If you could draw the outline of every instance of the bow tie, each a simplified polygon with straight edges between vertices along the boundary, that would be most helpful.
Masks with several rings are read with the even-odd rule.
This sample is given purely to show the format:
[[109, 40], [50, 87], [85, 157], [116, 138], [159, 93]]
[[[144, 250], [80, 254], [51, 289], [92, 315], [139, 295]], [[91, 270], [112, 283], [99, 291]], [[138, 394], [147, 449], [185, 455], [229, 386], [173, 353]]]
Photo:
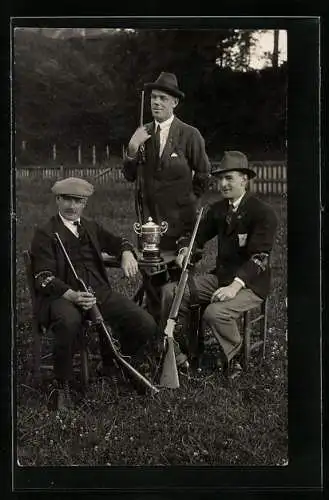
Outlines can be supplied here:
[[73, 224], [76, 226], [78, 234], [79, 239], [81, 239], [85, 232], [83, 227], [80, 221], [75, 221]]

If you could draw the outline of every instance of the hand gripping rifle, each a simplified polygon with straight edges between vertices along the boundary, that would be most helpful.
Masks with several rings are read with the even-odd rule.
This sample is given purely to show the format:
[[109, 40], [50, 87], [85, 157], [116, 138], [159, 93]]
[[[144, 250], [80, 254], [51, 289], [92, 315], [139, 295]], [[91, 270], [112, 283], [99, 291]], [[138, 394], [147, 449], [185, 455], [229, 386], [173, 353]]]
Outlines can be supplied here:
[[[89, 311], [91, 320], [96, 323], [101, 330], [105, 335], [109, 343], [112, 355], [117, 364], [136, 382], [141, 383], [147, 388], [151, 389], [155, 393], [159, 392], [159, 389], [157, 388], [131, 365], [127, 362], [118, 350], [115, 344], [115, 341], [108, 330], [97, 304], [95, 304]], [[73, 274], [83, 291], [90, 292], [90, 288], [88, 288], [84, 282], [77, 274], [58, 233], [55, 231], [55, 236], [59, 244], [67, 262]]]
[[166, 353], [164, 358], [160, 380], [160, 386], [170, 388], [179, 388], [179, 380], [174, 348], [174, 344], [175, 340], [173, 335], [177, 320], [180, 307], [189, 276], [189, 269], [191, 266], [191, 260], [192, 252], [195, 240], [204, 209], [202, 206], [199, 210], [198, 215], [191, 238], [186, 256], [184, 262], [181, 275], [170, 310], [165, 329], [165, 335]]

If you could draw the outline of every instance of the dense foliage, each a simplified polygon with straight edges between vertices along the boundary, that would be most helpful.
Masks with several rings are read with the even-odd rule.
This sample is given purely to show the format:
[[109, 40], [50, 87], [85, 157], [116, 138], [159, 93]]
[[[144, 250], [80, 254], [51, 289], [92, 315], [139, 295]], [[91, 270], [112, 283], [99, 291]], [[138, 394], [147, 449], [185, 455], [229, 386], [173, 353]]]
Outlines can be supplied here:
[[[233, 30], [146, 30], [132, 31], [114, 30], [105, 36], [61, 38], [52, 38], [37, 30], [21, 29], [14, 32], [14, 67], [13, 90], [15, 111], [16, 153], [17, 159], [25, 163], [32, 163], [47, 159], [53, 142], [68, 154], [80, 143], [85, 147], [94, 144], [103, 150], [110, 143], [110, 149], [118, 154], [139, 122], [141, 91], [145, 82], [154, 81], [162, 70], [176, 73], [181, 88], [187, 97], [177, 108], [177, 115], [200, 129], [205, 138], [209, 155], [217, 157], [227, 148], [241, 149], [256, 159], [281, 158], [285, 156], [286, 100], [287, 77], [285, 64], [277, 68], [269, 68], [259, 71], [248, 69], [248, 52], [252, 39], [250, 32]], [[26, 141], [25, 159], [20, 150], [22, 141]], [[148, 102], [145, 107], [145, 121], [150, 117]]]

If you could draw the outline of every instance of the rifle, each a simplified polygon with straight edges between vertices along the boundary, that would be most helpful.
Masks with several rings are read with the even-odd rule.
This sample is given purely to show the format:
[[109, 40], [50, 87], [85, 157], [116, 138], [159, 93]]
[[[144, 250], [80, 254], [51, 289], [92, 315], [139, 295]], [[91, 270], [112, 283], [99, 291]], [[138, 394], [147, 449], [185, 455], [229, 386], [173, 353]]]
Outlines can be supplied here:
[[[141, 165], [145, 163], [145, 148], [144, 144], [140, 146], [138, 154], [137, 166], [135, 186], [135, 210], [139, 225], [140, 223], [141, 227], [144, 221], [143, 200], [142, 183], [141, 169]], [[140, 127], [144, 126], [143, 125], [144, 103], [144, 89], [141, 95], [140, 118]], [[141, 250], [141, 245], [140, 236], [138, 238], [138, 245]]]
[[179, 310], [187, 283], [189, 274], [189, 269], [191, 265], [191, 257], [194, 244], [198, 229], [204, 209], [204, 207], [201, 207], [198, 212], [198, 216], [194, 228], [182, 269], [182, 271], [178, 285], [176, 289], [164, 332], [165, 336], [166, 352], [163, 363], [162, 372], [160, 379], [160, 386], [170, 388], [179, 388], [179, 380], [174, 348], [174, 331], [177, 321]]
[[[105, 335], [109, 343], [112, 355], [117, 364], [134, 380], [142, 384], [146, 387], [150, 389], [155, 393], [160, 391], [131, 365], [127, 362], [118, 350], [115, 344], [115, 341], [106, 326], [102, 315], [96, 303], [89, 311], [92, 321], [96, 323]], [[77, 274], [68, 254], [58, 233], [55, 231], [55, 236], [59, 244], [67, 262], [73, 274], [83, 291], [90, 292], [90, 290], [81, 278]]]

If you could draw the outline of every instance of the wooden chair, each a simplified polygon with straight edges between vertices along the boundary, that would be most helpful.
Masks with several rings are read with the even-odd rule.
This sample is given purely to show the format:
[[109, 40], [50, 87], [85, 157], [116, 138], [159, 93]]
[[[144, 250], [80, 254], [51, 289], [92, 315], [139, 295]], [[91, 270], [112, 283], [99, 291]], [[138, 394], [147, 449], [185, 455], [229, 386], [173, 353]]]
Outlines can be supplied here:
[[[242, 339], [242, 348], [237, 357], [244, 371], [248, 371], [251, 354], [254, 352], [261, 349], [261, 361], [265, 360], [267, 333], [267, 315], [268, 299], [265, 299], [258, 307], [245, 312], [243, 314], [240, 319], [240, 328]], [[195, 367], [199, 366], [205, 349], [202, 317], [205, 307], [201, 305], [200, 316], [200, 322], [197, 330], [198, 342], [198, 358], [193, 359]], [[231, 374], [234, 367], [235, 357], [231, 362], [224, 367], [224, 373], [227, 377]], [[259, 331], [258, 335], [255, 335], [255, 328], [258, 323], [259, 327]]]
[[[240, 359], [244, 370], [247, 370], [249, 366], [250, 356], [252, 352], [260, 348], [261, 348], [261, 360], [265, 360], [267, 333], [267, 315], [268, 299], [266, 298], [260, 305], [259, 307], [245, 312], [242, 317], [242, 330], [243, 344]], [[258, 322], [260, 331], [257, 340], [253, 339], [254, 328]], [[250, 318], [254, 310], [257, 314], [255, 318]]]
[[[32, 369], [33, 379], [37, 382], [39, 382], [41, 378], [41, 370], [53, 370], [53, 365], [49, 360], [51, 359], [52, 353], [42, 354], [44, 341], [48, 340], [51, 341], [53, 336], [51, 328], [51, 324], [48, 328], [41, 324], [35, 314], [35, 306], [36, 294], [34, 280], [32, 271], [31, 256], [29, 250], [25, 250], [23, 253], [26, 276], [32, 304], [32, 323], [33, 345], [33, 352]], [[75, 361], [74, 368], [75, 371], [80, 371], [81, 382], [83, 387], [86, 388], [88, 384], [90, 371], [89, 368], [89, 355], [86, 343], [86, 337], [91, 323], [86, 321], [83, 325], [80, 338], [79, 339], [79, 351], [73, 360]], [[81, 368], [77, 368], [78, 360]]]

